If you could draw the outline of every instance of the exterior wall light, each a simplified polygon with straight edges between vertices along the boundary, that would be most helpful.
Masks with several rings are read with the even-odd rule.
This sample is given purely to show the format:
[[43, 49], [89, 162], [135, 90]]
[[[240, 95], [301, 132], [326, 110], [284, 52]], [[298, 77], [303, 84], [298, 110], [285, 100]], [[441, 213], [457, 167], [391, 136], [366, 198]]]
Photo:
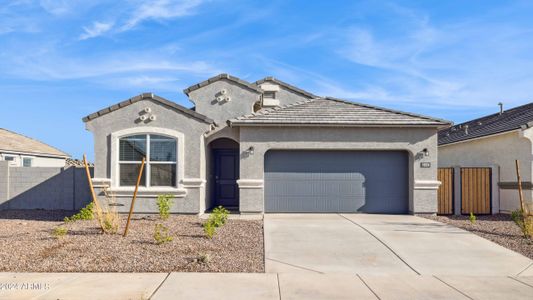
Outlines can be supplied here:
[[253, 146], [250, 146], [246, 151], [247, 154], [252, 155], [254, 154], [254, 150], [255, 150]]
[[429, 152], [427, 148], [424, 148], [422, 151], [422, 152], [424, 155], [425, 156], [429, 156]]

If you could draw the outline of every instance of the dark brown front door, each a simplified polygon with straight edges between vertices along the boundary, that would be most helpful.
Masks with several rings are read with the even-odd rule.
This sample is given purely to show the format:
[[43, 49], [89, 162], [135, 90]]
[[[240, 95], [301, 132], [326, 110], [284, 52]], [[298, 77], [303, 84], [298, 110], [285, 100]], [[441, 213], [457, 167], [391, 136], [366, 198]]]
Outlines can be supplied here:
[[223, 205], [221, 206], [232, 208], [238, 208], [239, 204], [239, 190], [237, 185], [237, 181], [239, 177], [239, 153], [237, 149], [225, 149], [221, 150], [214, 150], [215, 164], [215, 202], [216, 206]]

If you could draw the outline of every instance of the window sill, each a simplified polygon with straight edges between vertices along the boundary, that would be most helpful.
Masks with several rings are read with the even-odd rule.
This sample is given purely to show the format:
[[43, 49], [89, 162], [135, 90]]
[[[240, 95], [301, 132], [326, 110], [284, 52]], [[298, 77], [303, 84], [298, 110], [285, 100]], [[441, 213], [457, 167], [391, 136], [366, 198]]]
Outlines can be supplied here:
[[[137, 194], [137, 197], [144, 198], [156, 198], [160, 195], [167, 194], [171, 195], [176, 198], [182, 198], [186, 197], [187, 193], [186, 189], [175, 188], [161, 187], [154, 187], [148, 188], [144, 187], [140, 187]], [[135, 189], [134, 187], [115, 187], [108, 190], [112, 193], [118, 198], [128, 197], [130, 198], [132, 197]]]

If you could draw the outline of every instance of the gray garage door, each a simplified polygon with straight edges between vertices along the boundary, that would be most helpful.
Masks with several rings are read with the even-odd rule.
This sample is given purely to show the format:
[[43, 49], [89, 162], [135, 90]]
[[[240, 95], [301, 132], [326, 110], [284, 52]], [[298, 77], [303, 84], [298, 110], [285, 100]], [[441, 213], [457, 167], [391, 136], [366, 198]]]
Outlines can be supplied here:
[[265, 212], [356, 212], [379, 213], [408, 213], [408, 160], [406, 152], [400, 151], [269, 151], [265, 157]]

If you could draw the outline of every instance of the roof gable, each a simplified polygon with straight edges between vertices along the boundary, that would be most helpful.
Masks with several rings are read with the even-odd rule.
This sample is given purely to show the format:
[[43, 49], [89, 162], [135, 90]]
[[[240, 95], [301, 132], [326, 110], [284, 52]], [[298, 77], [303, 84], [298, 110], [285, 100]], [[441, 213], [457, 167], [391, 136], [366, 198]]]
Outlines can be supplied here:
[[496, 113], [459, 124], [439, 132], [439, 145], [444, 145], [492, 135], [511, 131], [523, 128], [533, 127], [533, 103], [528, 104], [524, 105], [507, 110], [501, 113]]
[[111, 106], [89, 115], [83, 118], [83, 122], [87, 122], [94, 119], [125, 107], [142, 100], [152, 100], [172, 109], [190, 116], [196, 119], [204, 122], [209, 124], [213, 124], [215, 122], [213, 120], [195, 111], [182, 106], [166, 99], [158, 96], [151, 93], [144, 93], [134, 97]]
[[333, 98], [316, 98], [307, 101], [299, 102], [281, 107], [263, 110], [256, 113], [237, 118], [229, 121], [231, 125], [241, 126], [252, 125], [281, 125], [318, 126], [431, 126], [440, 127], [445, 126], [449, 126], [451, 122], [430, 117], [362, 104], [347, 101]]
[[0, 139], [2, 142], [0, 145], [0, 152], [7, 152], [31, 154], [46, 156], [51, 156], [65, 158], [70, 157], [70, 155], [56, 148], [42, 142], [34, 139], [11, 131], [6, 129], [0, 128]]
[[191, 86], [183, 90], [184, 93], [188, 96], [190, 92], [199, 89], [212, 83], [221, 80], [228, 80], [233, 82], [243, 87], [258, 93], [260, 94], [263, 92], [260, 88], [253, 84], [236, 77], [224, 73], [210, 78], [197, 84]]
[[282, 81], [276, 78], [269, 76], [255, 82], [254, 84], [258, 85], [258, 86], [266, 82], [272, 82], [284, 87], [289, 90], [302, 95], [309, 98], [318, 98], [318, 96], [299, 88]]

